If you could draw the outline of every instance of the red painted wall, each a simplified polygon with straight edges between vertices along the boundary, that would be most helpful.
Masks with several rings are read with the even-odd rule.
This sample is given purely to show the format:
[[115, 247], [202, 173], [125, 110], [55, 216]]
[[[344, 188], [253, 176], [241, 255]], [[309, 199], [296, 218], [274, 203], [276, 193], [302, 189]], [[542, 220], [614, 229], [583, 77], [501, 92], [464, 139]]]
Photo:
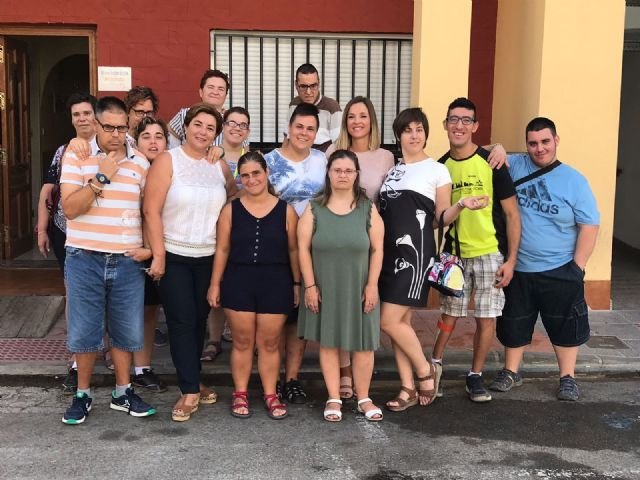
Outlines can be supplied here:
[[494, 74], [496, 34], [498, 0], [473, 0], [471, 36], [471, 53], [469, 75], [469, 97], [476, 105], [480, 126], [474, 137], [475, 144], [484, 145], [491, 143], [491, 132]]
[[[324, 0], [314, 3], [286, 0], [225, 0], [164, 0], [146, 3], [132, 0], [1, 0], [0, 24], [62, 24], [84, 26], [95, 26], [97, 38], [97, 63], [106, 66], [132, 66], [133, 84], [150, 85], [158, 94], [161, 100], [160, 115], [168, 119], [179, 107], [198, 100], [198, 83], [203, 71], [210, 66], [210, 29], [274, 31], [309, 31], [367, 33], [413, 33], [413, 0]], [[477, 141], [484, 143], [490, 134], [497, 0], [473, 0], [473, 15], [470, 74], [470, 96], [477, 103], [482, 122]]]
[[96, 26], [98, 65], [113, 66], [132, 66], [133, 83], [151, 86], [160, 95], [161, 107], [160, 115], [167, 119], [181, 106], [198, 100], [198, 83], [202, 74], [210, 65], [210, 30], [218, 29], [274, 31], [295, 31], [411, 33], [413, 21], [413, 0], [358, 0], [354, 1], [326, 0], [314, 3], [286, 0], [261, 1], [257, 0], [196, 0], [143, 2], [128, 0], [87, 1], [71, 0], [1, 0], [0, 23], [43, 24], [59, 23]]

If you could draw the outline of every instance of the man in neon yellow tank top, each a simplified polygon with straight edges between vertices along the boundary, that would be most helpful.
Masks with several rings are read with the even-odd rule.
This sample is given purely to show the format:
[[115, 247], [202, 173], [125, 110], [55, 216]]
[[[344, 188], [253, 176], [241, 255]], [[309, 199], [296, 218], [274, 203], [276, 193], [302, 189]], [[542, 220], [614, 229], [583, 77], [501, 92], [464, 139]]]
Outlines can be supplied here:
[[468, 302], [473, 295], [476, 323], [472, 366], [466, 380], [466, 391], [473, 402], [486, 402], [491, 400], [491, 396], [483, 384], [482, 373], [486, 357], [495, 336], [496, 317], [501, 315], [505, 300], [503, 289], [511, 280], [515, 266], [521, 231], [520, 218], [513, 183], [507, 169], [492, 169], [488, 162], [489, 151], [473, 143], [472, 136], [479, 127], [475, 104], [466, 98], [458, 98], [449, 105], [447, 116], [443, 122], [450, 142], [450, 149], [439, 161], [447, 166], [452, 178], [452, 204], [469, 195], [488, 195], [491, 207], [475, 211], [463, 210], [447, 234], [446, 251], [455, 251], [452, 233], [457, 229], [461, 252], [454, 252], [463, 259], [465, 266], [465, 287], [463, 297], [440, 296], [442, 319], [438, 323], [439, 330], [433, 352], [433, 360], [435, 368], [440, 370], [444, 350], [458, 318], [467, 316]]

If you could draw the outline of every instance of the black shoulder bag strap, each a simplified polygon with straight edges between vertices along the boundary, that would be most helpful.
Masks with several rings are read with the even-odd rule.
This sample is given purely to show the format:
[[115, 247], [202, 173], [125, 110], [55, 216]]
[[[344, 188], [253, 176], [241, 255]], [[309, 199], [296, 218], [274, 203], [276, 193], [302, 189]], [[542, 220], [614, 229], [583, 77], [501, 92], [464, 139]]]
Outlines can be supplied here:
[[534, 179], [547, 173], [548, 173], [563, 163], [556, 159], [554, 162], [526, 176], [521, 178], [514, 182], [514, 188], [524, 183]]
[[[443, 211], [440, 216], [438, 224], [438, 231], [437, 252], [438, 254], [442, 253], [441, 248], [443, 242], [444, 230], [444, 217], [445, 211]], [[456, 255], [460, 258], [460, 247], [458, 234], [455, 220], [453, 224], [454, 230], [454, 243]]]

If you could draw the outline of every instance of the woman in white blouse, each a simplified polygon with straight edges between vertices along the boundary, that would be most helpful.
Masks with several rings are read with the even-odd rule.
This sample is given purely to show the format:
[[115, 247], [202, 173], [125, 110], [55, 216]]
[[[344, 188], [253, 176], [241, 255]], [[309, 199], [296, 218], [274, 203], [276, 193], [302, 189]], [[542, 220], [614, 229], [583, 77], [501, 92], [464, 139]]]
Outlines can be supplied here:
[[238, 191], [226, 161], [210, 164], [206, 159], [208, 148], [222, 128], [222, 120], [219, 113], [211, 106], [202, 103], [191, 106], [184, 119], [186, 139], [184, 144], [158, 156], [150, 169], [145, 190], [144, 210], [146, 230], [153, 256], [148, 274], [158, 282], [168, 328], [171, 353], [182, 395], [172, 410], [172, 420], [187, 421], [200, 405], [216, 403], [217, 395], [200, 383], [200, 360], [204, 342], [206, 322], [210, 308], [206, 298], [216, 244], [216, 224], [220, 211], [229, 197]]

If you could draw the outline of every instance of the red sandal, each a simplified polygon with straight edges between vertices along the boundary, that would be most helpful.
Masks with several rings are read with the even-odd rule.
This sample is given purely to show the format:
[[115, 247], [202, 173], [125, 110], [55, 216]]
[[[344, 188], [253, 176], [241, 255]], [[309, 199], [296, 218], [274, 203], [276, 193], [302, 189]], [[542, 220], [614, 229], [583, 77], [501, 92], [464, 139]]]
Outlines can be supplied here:
[[[251, 417], [252, 413], [249, 409], [248, 392], [246, 391], [236, 391], [232, 392], [231, 411], [231, 415], [237, 418], [247, 418]], [[237, 411], [242, 408], [246, 408], [248, 412], [242, 413]]]
[[[265, 406], [267, 409], [267, 414], [271, 419], [278, 420], [285, 419], [288, 415], [286, 404], [282, 403], [278, 395], [274, 393], [275, 394], [264, 395]], [[279, 415], [275, 415], [274, 412], [276, 410], [283, 410], [284, 414]]]

